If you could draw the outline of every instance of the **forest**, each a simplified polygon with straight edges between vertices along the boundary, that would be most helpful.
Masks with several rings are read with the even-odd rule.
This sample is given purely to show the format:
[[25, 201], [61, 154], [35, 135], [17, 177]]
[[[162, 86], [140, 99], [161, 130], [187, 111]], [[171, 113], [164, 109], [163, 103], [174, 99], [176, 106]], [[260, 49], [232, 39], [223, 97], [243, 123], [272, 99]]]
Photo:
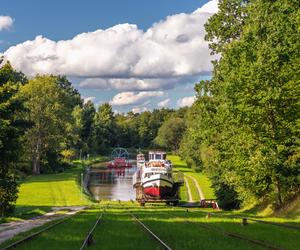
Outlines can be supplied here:
[[138, 113], [114, 114], [111, 104], [105, 103], [97, 107], [90, 101], [85, 103], [80, 94], [66, 76], [40, 75], [30, 78], [15, 70], [8, 61], [0, 67], [0, 209], [1, 215], [10, 212], [18, 196], [18, 187], [20, 178], [32, 174], [36, 175], [63, 171], [71, 165], [72, 160], [91, 155], [106, 155], [112, 147], [141, 148], [160, 148], [175, 152], [196, 171], [207, 173], [211, 181], [221, 207], [227, 209], [238, 208], [246, 204], [267, 201], [281, 208], [300, 192], [300, 70], [299, 2], [295, 0], [285, 1], [272, 1], [222, 0], [219, 5], [219, 12], [211, 17], [206, 24], [206, 39], [210, 44], [211, 53], [219, 56], [213, 63], [213, 70], [211, 80], [201, 81], [195, 85], [196, 100], [192, 106], [175, 110], [166, 108]]

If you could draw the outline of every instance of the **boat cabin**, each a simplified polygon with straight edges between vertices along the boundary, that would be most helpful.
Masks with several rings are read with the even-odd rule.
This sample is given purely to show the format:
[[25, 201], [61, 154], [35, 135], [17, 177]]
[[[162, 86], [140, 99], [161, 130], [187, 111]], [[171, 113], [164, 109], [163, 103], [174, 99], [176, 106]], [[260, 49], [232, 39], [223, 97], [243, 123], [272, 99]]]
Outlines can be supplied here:
[[166, 152], [162, 151], [150, 151], [149, 154], [149, 161], [165, 161], [166, 159]]

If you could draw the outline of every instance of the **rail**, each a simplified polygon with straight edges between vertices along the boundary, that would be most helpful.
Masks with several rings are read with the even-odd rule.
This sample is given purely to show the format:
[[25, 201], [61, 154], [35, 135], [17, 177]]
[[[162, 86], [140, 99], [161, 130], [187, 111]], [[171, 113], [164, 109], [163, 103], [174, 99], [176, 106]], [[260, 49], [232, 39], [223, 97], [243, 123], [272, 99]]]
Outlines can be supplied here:
[[51, 223], [51, 224], [45, 227], [40, 230], [29, 235], [17, 241], [16, 241], [9, 245], [3, 248], [0, 249], [2, 250], [6, 250], [14, 248], [23, 243], [27, 241], [31, 240], [39, 235], [44, 232], [51, 229], [52, 228], [70, 219], [79, 213], [76, 213], [72, 215], [64, 218], [60, 220], [59, 220], [54, 223], [48, 222]]
[[137, 217], [137, 216], [132, 213], [131, 214], [131, 215], [134, 219], [136, 221], [145, 229], [145, 231], [149, 233], [163, 248], [168, 250], [172, 250], [172, 248], [170, 247], [163, 241], [153, 232], [140, 220]]

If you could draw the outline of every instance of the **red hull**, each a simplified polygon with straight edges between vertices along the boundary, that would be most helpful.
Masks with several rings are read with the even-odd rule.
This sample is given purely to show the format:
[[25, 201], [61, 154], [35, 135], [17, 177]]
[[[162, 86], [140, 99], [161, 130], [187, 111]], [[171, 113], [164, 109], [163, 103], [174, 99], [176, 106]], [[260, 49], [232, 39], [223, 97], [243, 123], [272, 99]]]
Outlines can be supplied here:
[[158, 198], [162, 198], [170, 196], [172, 192], [172, 189], [169, 187], [146, 187], [142, 190], [144, 190], [144, 194], [154, 197]]

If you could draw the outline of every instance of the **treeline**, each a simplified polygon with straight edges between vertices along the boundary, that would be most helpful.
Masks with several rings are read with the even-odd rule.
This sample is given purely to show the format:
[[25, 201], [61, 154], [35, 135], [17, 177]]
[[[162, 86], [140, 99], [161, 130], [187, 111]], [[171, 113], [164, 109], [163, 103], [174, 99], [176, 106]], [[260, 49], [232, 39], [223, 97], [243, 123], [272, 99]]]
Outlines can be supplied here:
[[220, 11], [210, 18], [206, 26], [207, 33], [206, 38], [210, 43], [210, 47], [213, 54], [219, 54], [219, 60], [213, 62], [214, 67], [212, 79], [208, 81], [203, 81], [196, 85], [197, 100], [188, 112], [187, 125], [188, 129], [181, 144], [181, 154], [190, 165], [209, 174], [222, 208], [234, 208], [240, 205], [265, 200], [274, 203], [278, 206], [282, 206], [300, 192], [300, 71], [299, 2], [291, 0], [269, 1], [259, 0], [251, 1], [241, 0], [235, 1], [223, 0], [218, 2]]
[[[143, 148], [155, 147], [159, 145], [167, 149], [170, 145], [169, 141], [160, 140], [156, 138], [160, 128], [167, 119], [175, 119], [180, 120], [186, 109], [177, 110], [165, 109], [146, 111], [140, 114], [129, 113], [125, 114], [114, 114], [111, 106], [107, 103], [102, 104], [96, 109], [92, 102], [84, 103], [79, 93], [65, 77], [49, 75], [39, 76], [29, 79], [21, 72], [15, 71], [8, 61], [0, 70], [0, 203], [1, 215], [10, 210], [17, 198], [18, 180], [21, 175], [37, 174], [62, 171], [69, 166], [72, 160], [96, 154], [109, 154], [112, 147]], [[182, 131], [176, 131], [181, 134], [174, 137], [177, 141], [175, 151], [179, 146], [178, 138], [182, 137]]]

